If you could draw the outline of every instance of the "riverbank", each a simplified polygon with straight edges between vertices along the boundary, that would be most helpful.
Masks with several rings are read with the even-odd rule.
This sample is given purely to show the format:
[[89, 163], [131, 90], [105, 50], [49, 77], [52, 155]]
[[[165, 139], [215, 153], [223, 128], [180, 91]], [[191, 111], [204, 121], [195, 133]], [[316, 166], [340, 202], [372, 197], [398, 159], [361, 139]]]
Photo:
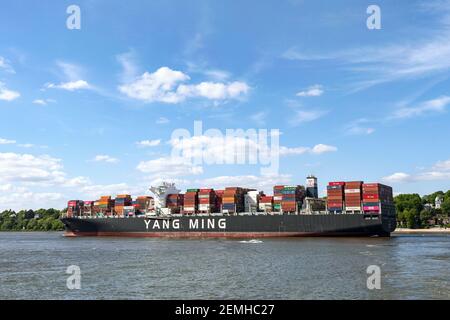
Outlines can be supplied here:
[[439, 228], [419, 229], [415, 229], [401, 228], [397, 228], [394, 232], [390, 233], [394, 235], [401, 234], [450, 234], [450, 228]]

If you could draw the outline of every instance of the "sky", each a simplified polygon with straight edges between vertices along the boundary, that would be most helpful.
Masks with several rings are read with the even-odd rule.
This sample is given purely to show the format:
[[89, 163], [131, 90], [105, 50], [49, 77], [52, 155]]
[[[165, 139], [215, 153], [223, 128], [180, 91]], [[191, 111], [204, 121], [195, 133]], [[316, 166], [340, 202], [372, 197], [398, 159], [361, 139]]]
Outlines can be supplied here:
[[[129, 193], [136, 195], [148, 194], [148, 188], [163, 181], [174, 181], [179, 188], [242, 186], [253, 187], [270, 193], [274, 184], [304, 184], [308, 173], [317, 176], [321, 195], [329, 181], [356, 180], [392, 185], [395, 193], [427, 193], [450, 189], [450, 1], [377, 1], [381, 29], [369, 29], [367, 8], [374, 3], [362, 0], [328, 1], [233, 1], [119, 1], [115, 0], [41, 1], [6, 0], [0, 6], [0, 209], [63, 208], [69, 199], [93, 200], [102, 195]], [[268, 163], [257, 157], [256, 161], [233, 162], [219, 161], [243, 153], [236, 146], [244, 146], [260, 155], [266, 153], [279, 164], [270, 170], [264, 170]], [[249, 137], [221, 138], [229, 129], [248, 132], [268, 132], [267, 145], [280, 147], [267, 149]], [[202, 131], [196, 134], [193, 129], [200, 124]], [[70, 8], [78, 5], [80, 16]], [[191, 135], [178, 138], [180, 131]], [[220, 135], [213, 138], [207, 131]]]

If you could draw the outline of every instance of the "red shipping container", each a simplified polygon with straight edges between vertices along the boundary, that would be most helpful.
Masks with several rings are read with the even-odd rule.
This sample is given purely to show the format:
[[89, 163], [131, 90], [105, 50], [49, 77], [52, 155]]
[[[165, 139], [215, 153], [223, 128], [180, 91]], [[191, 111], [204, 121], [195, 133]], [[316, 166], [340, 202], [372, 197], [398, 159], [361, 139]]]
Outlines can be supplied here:
[[332, 186], [344, 186], [345, 184], [345, 182], [329, 182], [329, 184], [327, 185]]

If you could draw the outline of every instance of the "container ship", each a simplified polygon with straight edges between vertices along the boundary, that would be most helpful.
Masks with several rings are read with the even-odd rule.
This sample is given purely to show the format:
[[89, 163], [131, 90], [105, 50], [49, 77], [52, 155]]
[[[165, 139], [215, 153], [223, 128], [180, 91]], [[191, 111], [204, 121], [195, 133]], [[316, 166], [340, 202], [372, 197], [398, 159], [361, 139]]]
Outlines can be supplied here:
[[278, 185], [273, 187], [273, 195], [267, 195], [258, 190], [239, 187], [228, 187], [223, 190], [215, 190], [210, 188], [196, 189], [187, 189], [183, 195], [173, 183], [165, 182], [158, 186], [149, 188], [153, 196], [140, 196], [134, 199], [128, 194], [117, 195], [114, 199], [110, 196], [103, 196], [95, 201], [72, 200], [68, 202], [67, 211], [61, 219], [66, 229], [65, 236], [97, 236], [203, 238], [209, 237], [220, 238], [255, 238], [278, 237], [323, 236], [389, 236], [396, 227], [396, 214], [392, 188], [379, 183], [366, 183], [362, 181], [340, 182], [330, 182], [327, 186], [327, 196], [319, 199], [317, 178], [311, 175], [306, 178], [306, 186], [298, 185]]

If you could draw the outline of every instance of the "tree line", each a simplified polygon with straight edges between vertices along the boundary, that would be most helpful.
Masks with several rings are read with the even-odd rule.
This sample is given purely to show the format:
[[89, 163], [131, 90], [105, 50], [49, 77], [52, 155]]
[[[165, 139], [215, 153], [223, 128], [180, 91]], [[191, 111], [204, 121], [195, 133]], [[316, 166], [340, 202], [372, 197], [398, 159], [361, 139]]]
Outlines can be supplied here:
[[62, 211], [54, 209], [40, 209], [38, 210], [22, 210], [17, 212], [12, 210], [6, 210], [0, 213], [0, 231], [59, 231], [64, 230], [64, 225], [59, 219]]
[[[394, 197], [397, 213], [397, 219], [399, 227], [412, 228], [428, 228], [436, 225], [450, 227], [449, 221], [450, 211], [450, 189], [447, 192], [439, 191], [421, 197], [419, 194], [401, 194]], [[435, 208], [435, 200], [439, 195], [443, 200], [440, 208]]]

